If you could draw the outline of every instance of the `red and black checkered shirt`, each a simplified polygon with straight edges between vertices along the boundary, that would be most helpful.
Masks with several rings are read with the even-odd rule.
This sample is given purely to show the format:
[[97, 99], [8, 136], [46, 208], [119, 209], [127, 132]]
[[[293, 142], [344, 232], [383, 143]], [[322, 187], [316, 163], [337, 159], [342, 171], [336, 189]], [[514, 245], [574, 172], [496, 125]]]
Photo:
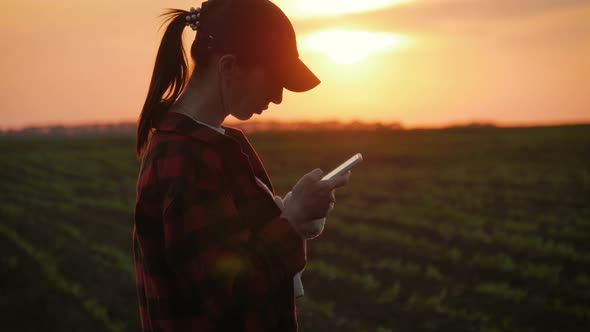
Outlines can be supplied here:
[[141, 325], [144, 331], [297, 331], [297, 326], [293, 288], [293, 276], [306, 265], [304, 241], [294, 230], [286, 219], [280, 217], [281, 211], [269, 193], [256, 182], [256, 177], [263, 181], [274, 194], [274, 189], [266, 171], [254, 149], [240, 130], [226, 126], [224, 135], [179, 113], [169, 112], [157, 126], [143, 156], [137, 182], [135, 220], [133, 235], [136, 278]]

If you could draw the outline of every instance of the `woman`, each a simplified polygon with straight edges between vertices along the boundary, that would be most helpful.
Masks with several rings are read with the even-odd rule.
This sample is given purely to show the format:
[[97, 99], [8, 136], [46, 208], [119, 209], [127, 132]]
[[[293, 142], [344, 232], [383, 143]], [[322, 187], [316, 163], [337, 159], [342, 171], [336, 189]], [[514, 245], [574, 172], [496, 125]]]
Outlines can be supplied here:
[[[261, 114], [271, 102], [278, 104], [282, 101], [282, 88], [301, 92], [314, 88], [320, 81], [298, 58], [294, 31], [288, 19], [278, 7], [266, 0], [211, 0], [190, 11], [172, 10], [166, 13], [169, 23], [159, 49], [147, 98], [140, 117], [137, 136], [137, 156], [142, 160], [138, 179], [133, 241], [140, 319], [144, 331], [297, 331], [293, 278], [306, 264], [305, 241], [318, 235], [322, 230], [310, 230], [310, 221], [323, 218], [334, 209], [334, 189], [348, 183], [350, 173], [322, 182], [323, 171], [316, 169], [303, 176], [293, 188], [291, 197], [282, 210], [275, 202], [274, 188], [255, 150], [240, 130], [221, 125], [228, 114], [245, 121], [255, 113]], [[187, 25], [198, 32], [190, 50], [195, 69], [189, 77], [182, 44], [182, 31]]]

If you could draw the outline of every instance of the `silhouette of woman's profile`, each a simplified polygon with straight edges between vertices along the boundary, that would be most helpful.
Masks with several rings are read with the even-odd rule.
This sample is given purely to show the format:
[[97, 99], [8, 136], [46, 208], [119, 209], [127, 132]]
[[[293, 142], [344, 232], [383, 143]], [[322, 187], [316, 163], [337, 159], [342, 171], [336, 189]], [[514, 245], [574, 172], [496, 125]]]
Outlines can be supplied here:
[[[294, 30], [287, 16], [272, 2], [265, 0], [211, 0], [189, 10], [169, 9], [164, 15], [169, 22], [158, 51], [149, 90], [138, 123], [136, 154], [141, 163], [137, 181], [133, 247], [140, 318], [143, 331], [297, 331], [293, 278], [306, 265], [305, 240], [319, 236], [320, 230], [309, 232], [309, 221], [323, 218], [334, 209], [334, 189], [348, 184], [350, 173], [320, 182], [324, 172], [317, 168], [303, 176], [293, 188], [288, 203], [283, 206], [257, 153], [241, 130], [223, 125], [224, 120], [229, 114], [240, 120], [248, 120], [256, 113], [261, 115], [271, 102], [281, 104], [283, 88], [300, 93], [314, 88], [320, 81], [299, 58]], [[183, 46], [182, 36], [187, 26], [197, 33], [189, 51], [194, 67], [190, 73]]]

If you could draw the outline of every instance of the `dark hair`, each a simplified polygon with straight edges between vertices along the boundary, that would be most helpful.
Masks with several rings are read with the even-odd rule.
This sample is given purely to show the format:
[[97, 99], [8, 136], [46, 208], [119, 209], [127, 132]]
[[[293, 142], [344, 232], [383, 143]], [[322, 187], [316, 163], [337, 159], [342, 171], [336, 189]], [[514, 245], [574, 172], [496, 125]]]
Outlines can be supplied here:
[[145, 146], [150, 136], [153, 127], [166, 110], [178, 97], [186, 85], [188, 76], [188, 69], [185, 52], [183, 45], [182, 34], [186, 25], [186, 16], [190, 12], [178, 9], [168, 9], [165, 13], [159, 16], [164, 16], [164, 20], [163, 24], [170, 22], [163, 36], [157, 55], [151, 81], [146, 99], [138, 121], [136, 152], [137, 157], [141, 158]]

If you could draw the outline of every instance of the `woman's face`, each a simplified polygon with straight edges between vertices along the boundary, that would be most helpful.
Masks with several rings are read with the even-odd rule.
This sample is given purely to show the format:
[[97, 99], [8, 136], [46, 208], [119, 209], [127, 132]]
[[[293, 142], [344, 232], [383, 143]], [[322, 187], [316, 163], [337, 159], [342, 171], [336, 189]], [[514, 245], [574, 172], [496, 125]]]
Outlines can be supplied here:
[[252, 67], [245, 67], [237, 65], [235, 69], [235, 73], [228, 82], [228, 87], [230, 91], [227, 96], [227, 107], [231, 115], [241, 120], [246, 120], [251, 118], [255, 112], [260, 115], [263, 111], [267, 109], [270, 103], [280, 104], [282, 100], [282, 96], [283, 88], [280, 82], [269, 68], [263, 65], [259, 65]]

